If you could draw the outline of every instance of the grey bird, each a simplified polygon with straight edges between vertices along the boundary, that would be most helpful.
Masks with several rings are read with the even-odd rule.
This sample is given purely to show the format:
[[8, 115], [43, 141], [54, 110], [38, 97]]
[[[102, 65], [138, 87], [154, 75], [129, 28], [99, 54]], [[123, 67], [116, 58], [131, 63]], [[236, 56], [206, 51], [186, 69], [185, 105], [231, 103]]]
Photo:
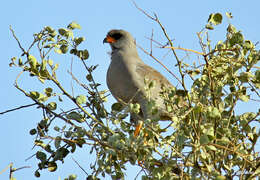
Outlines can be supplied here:
[[[141, 110], [139, 114], [131, 113], [131, 122], [135, 122], [136, 128], [134, 135], [137, 136], [142, 126], [142, 120], [146, 118], [150, 117], [149, 114], [147, 105], [149, 101], [153, 100], [155, 103], [158, 109], [159, 118], [162, 120], [170, 120], [173, 114], [167, 113], [163, 98], [159, 95], [162, 90], [162, 86], [167, 87], [173, 87], [173, 85], [161, 74], [157, 71], [151, 67], [145, 64], [140, 58], [137, 51], [135, 39], [131, 35], [130, 33], [124, 30], [114, 30], [109, 31], [103, 43], [109, 43], [112, 49], [110, 66], [109, 66], [106, 79], [108, 87], [111, 93], [118, 102], [127, 104], [130, 103], [136, 103], [140, 104], [140, 108]], [[150, 81], [154, 81], [154, 87], [151, 91], [148, 98], [147, 91], [145, 81], [146, 78]]]

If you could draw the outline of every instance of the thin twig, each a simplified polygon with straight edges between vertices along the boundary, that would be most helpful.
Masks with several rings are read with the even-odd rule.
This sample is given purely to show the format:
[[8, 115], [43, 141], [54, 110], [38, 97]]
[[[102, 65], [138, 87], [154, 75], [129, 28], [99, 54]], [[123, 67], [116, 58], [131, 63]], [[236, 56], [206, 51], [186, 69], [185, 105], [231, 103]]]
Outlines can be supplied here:
[[10, 168], [13, 164], [14, 163], [10, 163], [10, 164], [1, 171], [0, 170], [0, 175], [5, 172], [5, 171], [9, 169], [9, 166]]
[[[71, 80], [71, 87], [72, 95], [74, 98], [74, 93], [73, 80]], [[73, 63], [73, 56], [71, 59], [71, 62], [70, 71], [72, 75]]]
[[248, 83], [253, 90], [257, 95], [259, 98], [260, 96], [260, 95], [256, 88], [249, 82]]
[[151, 37], [144, 37], [147, 39], [153, 42], [159, 46], [160, 47], [165, 47], [167, 45], [164, 45], [159, 42], [155, 40], [150, 38]]
[[23, 54], [28, 54], [22, 46], [20, 42], [15, 34], [13, 28], [12, 30], [11, 24], [9, 28], [12, 33], [13, 36], [17, 42], [20, 49], [22, 50]]
[[190, 49], [189, 49], [178, 47], [169, 47], [167, 46], [162, 48], [166, 48], [175, 49], [173, 50], [177, 49], [187, 51], [189, 51], [203, 56], [206, 54]]
[[81, 82], [75, 77], [71, 71], [67, 71], [72, 77], [73, 80], [76, 81], [77, 85], [78, 84], [90, 93], [91, 91], [86, 85]]
[[[142, 9], [138, 7], [136, 3], [133, 0], [133, 3], [135, 7], [149, 18], [156, 22], [160, 27], [163, 32], [164, 35], [168, 41], [170, 47], [174, 47], [172, 41], [168, 35], [168, 34], [165, 28], [160, 21], [157, 15], [154, 12], [154, 17], [153, 17], [147, 13]], [[172, 52], [177, 62], [178, 66], [178, 70], [181, 77], [181, 80], [176, 76], [172, 73], [171, 73], [181, 84], [185, 92], [186, 91], [187, 93], [187, 89], [185, 81], [185, 74], [183, 73], [182, 66], [182, 62], [177, 55], [175, 50], [173, 49], [171, 49]], [[192, 107], [192, 104], [190, 96], [187, 96], [188, 103], [190, 108]], [[193, 110], [191, 119], [195, 120], [195, 115]], [[197, 135], [196, 128], [193, 125], [194, 132], [197, 137]], [[169, 69], [168, 72], [170, 72]]]
[[137, 180], [137, 179], [140, 174], [140, 173], [144, 171], [143, 167], [137, 174], [135, 178], [133, 179], [136, 180]]
[[15, 171], [13, 168], [13, 172], [26, 168], [31, 168], [31, 166], [22, 166], [24, 167], [16, 168], [15, 167]]
[[30, 107], [36, 105], [37, 105], [37, 103], [33, 103], [31, 104], [25, 105], [15, 108], [4, 111], [5, 112], [0, 112], [0, 115], [10, 112], [18, 110], [24, 108]]
[[79, 167], [88, 177], [88, 174], [84, 168], [72, 157], [72, 159]]
[[[251, 162], [244, 157], [247, 157], [251, 155], [248, 155], [241, 153], [237, 151], [238, 147], [237, 148], [236, 147], [233, 149], [228, 148], [228, 147], [213, 143], [209, 143], [208, 145], [212, 145], [216, 147], [216, 148], [223, 149], [236, 154], [243, 158], [244, 160], [245, 161], [251, 164], [253, 163]], [[239, 146], [241, 144], [237, 145]]]
[[[97, 84], [94, 78], [93, 79], [92, 70], [88, 67], [87, 66], [84, 60], [83, 59], [81, 60], [85, 68], [89, 73], [90, 77], [91, 75], [91, 81], [96, 85], [94, 86], [93, 87], [93, 88], [95, 91], [98, 97], [101, 101], [100, 104], [103, 110], [104, 109], [105, 109], [103, 102], [104, 102], [102, 97], [101, 96], [99, 91], [98, 90], [98, 86], [96, 86]], [[112, 134], [114, 133], [110, 130], [109, 125], [109, 119], [107, 115], [107, 111], [103, 111], [105, 112], [106, 120], [106, 126], [108, 127], [106, 127]]]
[[31, 168], [31, 166], [25, 166], [18, 168], [13, 168], [13, 163], [10, 163], [9, 168], [10, 166], [9, 177], [10, 180], [13, 179], [13, 173], [16, 171], [26, 168]]
[[[142, 9], [138, 7], [136, 3], [133, 0], [133, 3], [135, 7], [149, 18], [156, 22], [160, 27], [163, 32], [164, 35], [168, 41], [168, 42], [171, 48], [172, 46], [173, 48], [173, 43], [171, 39], [169, 37], [167, 33], [165, 28], [160, 21], [157, 15], [154, 12], [154, 17], [153, 17], [146, 12]], [[187, 91], [186, 85], [185, 82], [185, 75], [182, 71], [182, 63], [178, 56], [177, 55], [174, 49], [171, 49], [174, 56], [176, 60], [178, 65], [178, 69], [181, 76], [181, 80], [180, 81], [178, 77], [178, 80], [181, 84], [184, 90]], [[191, 107], [191, 102], [190, 97], [188, 97], [189, 107]], [[193, 119], [195, 117], [194, 113], [193, 115]], [[174, 77], [176, 78], [175, 74]], [[171, 74], [173, 74], [172, 72]]]
[[152, 54], [152, 50], [153, 40], [153, 28], [152, 30], [151, 38], [150, 45], [150, 54]]
[[145, 53], [151, 57], [157, 62], [165, 69], [167, 70], [165, 71], [167, 71], [180, 83], [182, 83], [182, 81], [171, 71], [159, 60], [143, 48], [141, 46], [137, 45], [138, 47], [139, 48]]
[[153, 20], [156, 21], [156, 19], [143, 10], [144, 9], [139, 8], [135, 2], [135, 1], [132, 0], [133, 3], [136, 8], [148, 17]]
[[46, 110], [47, 112], [52, 114], [56, 117], [58, 117], [63, 120], [67, 123], [72, 124], [70, 125], [75, 126], [71, 121], [61, 116], [53, 111], [49, 110], [45, 105], [34, 99], [30, 97], [30, 95], [25, 91], [21, 88], [20, 88], [18, 84], [18, 80], [21, 75], [24, 71], [21, 71], [17, 76], [15, 82], [15, 87], [22, 92], [25, 96], [29, 97], [38, 105], [42, 108]]

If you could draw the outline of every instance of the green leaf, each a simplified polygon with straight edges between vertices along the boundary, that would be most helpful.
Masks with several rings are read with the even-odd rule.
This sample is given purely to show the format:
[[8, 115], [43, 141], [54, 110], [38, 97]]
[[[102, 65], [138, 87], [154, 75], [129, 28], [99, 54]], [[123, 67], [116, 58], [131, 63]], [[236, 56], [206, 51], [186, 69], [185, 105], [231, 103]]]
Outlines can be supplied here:
[[211, 24], [207, 24], [205, 27], [205, 28], [210, 30], [214, 30], [214, 28]]
[[210, 142], [208, 136], [204, 134], [205, 135], [200, 136], [200, 144], [206, 144]]
[[47, 108], [51, 110], [56, 110], [57, 109], [57, 105], [56, 102], [51, 102], [47, 104]]
[[53, 60], [49, 59], [47, 60], [49, 61], [47, 61], [50, 66], [54, 65], [53, 64]]
[[58, 54], [62, 54], [62, 50], [60, 49], [54, 49], [54, 53], [55, 52]]
[[78, 53], [77, 49], [71, 49], [70, 52], [70, 54], [77, 55], [77, 51]]
[[77, 49], [76, 54], [80, 59], [82, 59], [83, 53], [83, 51], [82, 50], [78, 50]]
[[239, 80], [244, 83], [245, 82], [249, 82], [250, 78], [253, 78], [255, 76], [253, 75], [249, 72], [241, 72], [239, 76], [238, 77]]
[[209, 155], [204, 148], [201, 150], [200, 156], [204, 159], [207, 159]]
[[245, 40], [244, 45], [243, 43], [243, 48], [247, 49], [247, 50], [255, 48], [254, 44], [249, 40]]
[[[57, 45], [67, 45], [70, 43], [66, 40], [64, 39], [60, 39], [62, 40], [59, 40], [55, 47], [60, 47]], [[67, 34], [66, 36], [65, 34], [66, 38], [68, 35], [70, 31], [68, 29]]]
[[52, 172], [56, 171], [57, 167], [57, 164], [54, 162], [49, 162], [48, 165], [48, 169], [51, 173]]
[[18, 63], [19, 66], [22, 66], [23, 64], [22, 58], [19, 58]]
[[76, 97], [76, 103], [79, 104], [85, 104], [87, 101], [87, 99], [85, 95], [80, 95]]
[[[48, 49], [53, 47], [56, 46], [52, 43], [46, 45], [45, 45], [42, 47]], [[45, 43], [44, 42], [44, 44], [45, 44]]]
[[130, 112], [136, 113], [134, 114], [138, 114], [140, 111], [140, 104], [136, 103], [132, 104], [134, 103], [131, 103], [129, 104]]
[[72, 112], [71, 112], [65, 116], [69, 119], [75, 120], [80, 123], [81, 123], [85, 121], [82, 115], [74, 111]]
[[58, 99], [61, 103], [63, 101], [61, 97], [62, 96], [58, 96]]
[[40, 177], [40, 174], [38, 170], [36, 170], [34, 174], [36, 178], [37, 176], [37, 178]]
[[11, 60], [13, 62], [15, 62], [17, 59], [17, 57], [12, 57]]
[[55, 140], [54, 144], [56, 149], [60, 148], [61, 141], [61, 137], [59, 136], [58, 135], [55, 139]]
[[221, 113], [219, 111], [216, 107], [209, 106], [207, 110], [207, 115], [211, 118], [220, 118], [221, 117]]
[[117, 111], [118, 112], [123, 110], [123, 105], [120, 103], [114, 103], [111, 108], [113, 111]]
[[29, 55], [28, 58], [29, 63], [31, 67], [31, 68], [36, 69], [37, 64], [37, 60], [36, 59], [33, 55]]
[[259, 81], [260, 83], [260, 70], [256, 70], [255, 73], [255, 79]]
[[72, 22], [66, 27], [72, 30], [75, 29], [81, 29], [81, 26], [77, 23], [74, 21]]
[[229, 41], [230, 45], [233, 46], [236, 44], [238, 44], [243, 45], [244, 39], [244, 38], [241, 32], [237, 32], [233, 34]]
[[38, 151], [36, 154], [36, 158], [42, 161], [46, 161], [47, 157], [47, 156], [44, 152]]
[[226, 15], [229, 19], [233, 18], [232, 13], [231, 12], [227, 12], [225, 13]]
[[60, 128], [57, 126], [55, 126], [54, 129], [55, 131], [60, 132]]
[[89, 58], [89, 54], [88, 50], [85, 49], [84, 51], [83, 49], [82, 60], [85, 60]]
[[61, 29], [58, 29], [59, 34], [63, 36], [65, 36], [68, 31], [68, 30], [64, 28], [59, 28]]
[[206, 145], [206, 148], [213, 151], [217, 151], [217, 148], [216, 147], [212, 145], [208, 145], [207, 147]]
[[77, 177], [77, 175], [73, 174], [69, 176], [68, 180], [75, 180]]
[[[36, 95], [35, 98], [34, 98], [31, 96], [34, 99], [38, 100], [38, 101], [40, 101], [40, 102], [45, 102], [48, 99], [48, 97], [41, 93], [33, 91], [32, 93], [34, 94], [34, 93], [36, 93]], [[31, 92], [30, 93], [31, 93]], [[30, 94], [31, 95], [31, 94]], [[33, 96], [34, 96], [34, 95]]]
[[45, 88], [44, 91], [47, 96], [50, 97], [53, 91], [53, 89], [49, 87], [47, 88]]
[[76, 37], [78, 38], [74, 38], [73, 42], [74, 41], [76, 45], [77, 46], [83, 42], [84, 40], [85, 42], [85, 38], [83, 37]]
[[34, 99], [38, 99], [40, 97], [40, 93], [36, 91], [31, 91], [30, 93], [30, 97]]
[[[48, 38], [47, 40], [50, 42], [54, 42], [57, 41], [53, 38]], [[50, 35], [53, 37], [55, 37], [57, 33], [56, 32], [53, 34]], [[56, 44], [50, 44], [49, 43], [50, 47], [52, 47]]]
[[29, 135], [34, 135], [38, 132], [37, 131], [36, 129], [31, 129], [29, 133], [31, 134]]
[[67, 53], [68, 49], [68, 46], [66, 45], [61, 45], [60, 49], [63, 54]]
[[84, 143], [85, 145], [86, 141], [83, 139], [81, 138], [76, 140], [76, 144], [80, 147], [82, 147]]
[[148, 178], [147, 175], [142, 175], [141, 180], [149, 180], [149, 176]]
[[239, 99], [245, 102], [248, 102], [250, 98], [250, 96], [248, 95], [241, 95], [240, 94]]
[[76, 51], [76, 54], [80, 59], [85, 60], [89, 58], [89, 54], [88, 50], [80, 50]]
[[227, 29], [228, 32], [233, 34], [234, 33], [238, 32], [237, 31], [235, 27], [236, 26], [234, 26], [231, 24], [230, 23]]
[[209, 137], [211, 140], [214, 136], [214, 127], [212, 126], [206, 126], [202, 129], [203, 131], [203, 133]]
[[40, 71], [45, 71], [46, 69], [47, 60], [43, 59], [40, 67]]
[[89, 82], [93, 81], [92, 75], [91, 74], [87, 74], [86, 77], [86, 78]]
[[48, 26], [47, 26], [43, 29], [49, 32], [50, 33], [54, 33], [55, 31], [52, 27]]
[[[258, 166], [258, 167], [251, 176], [253, 177], [258, 175], [259, 178], [260, 172], [260, 166]], [[259, 163], [259, 162], [258, 161], [258, 163]]]
[[210, 14], [208, 21], [208, 22], [213, 24], [216, 25], [223, 23], [222, 22], [222, 15], [219, 13], [215, 13], [217, 14]]

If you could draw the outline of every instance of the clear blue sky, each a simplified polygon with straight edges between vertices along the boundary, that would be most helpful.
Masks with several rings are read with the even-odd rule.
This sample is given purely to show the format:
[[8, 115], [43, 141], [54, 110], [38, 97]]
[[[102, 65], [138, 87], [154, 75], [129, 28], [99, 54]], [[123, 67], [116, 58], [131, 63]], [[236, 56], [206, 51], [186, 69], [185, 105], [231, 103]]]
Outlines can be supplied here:
[[[23, 45], [27, 48], [32, 39], [32, 34], [40, 31], [43, 27], [48, 25], [54, 28], [64, 27], [72, 21], [76, 21], [83, 27], [79, 34], [86, 37], [86, 43], [83, 45], [90, 51], [90, 59], [86, 62], [89, 64], [99, 64], [99, 68], [96, 72], [96, 80], [105, 85], [100, 88], [106, 90], [105, 79], [105, 73], [109, 63], [109, 57], [107, 53], [111, 50], [107, 45], [103, 45], [102, 41], [106, 34], [110, 29], [119, 28], [129, 31], [137, 39], [137, 43], [148, 50], [151, 42], [144, 37], [149, 37], [154, 28], [154, 38], [164, 43], [160, 30], [156, 24], [139, 12], [129, 0], [90, 1], [82, 0], [67, 1], [51, 0], [40, 1], [30, 0], [22, 0], [20, 1], [2, 1], [0, 9], [1, 24], [0, 33], [0, 49], [1, 53], [0, 58], [0, 65], [1, 91], [0, 96], [1, 102], [0, 111], [23, 105], [33, 103], [16, 90], [13, 85], [16, 76], [19, 71], [15, 68], [9, 68], [10, 58], [13, 56], [19, 56], [21, 53], [9, 30], [11, 24]], [[171, 37], [175, 39], [175, 45], [196, 50], [200, 50], [196, 33], [201, 30], [206, 23], [209, 14], [219, 12], [223, 14], [226, 12], [231, 12], [235, 18], [231, 22], [239, 29], [241, 29], [246, 38], [255, 42], [260, 41], [260, 25], [259, 21], [260, 17], [259, 11], [260, 1], [254, 0], [246, 2], [245, 1], [229, 0], [210, 1], [200, 0], [195, 1], [151, 0], [140, 0], [136, 3], [141, 7], [149, 12], [153, 12], [157, 13], [161, 21], [167, 29]], [[0, 129], [1, 145], [0, 152], [0, 171], [6, 167], [12, 161], [15, 167], [28, 166], [32, 166], [32, 168], [18, 171], [14, 175], [19, 180], [29, 180], [36, 179], [33, 174], [37, 163], [34, 159], [24, 161], [35, 152], [32, 148], [34, 139], [28, 133], [31, 128], [35, 127], [40, 115], [39, 111], [29, 108], [22, 111], [13, 112], [4, 115], [0, 115], [0, 120], [1, 124]], [[79, 180], [86, 176], [68, 156], [64, 164], [59, 166], [58, 170], [54, 173], [43, 171], [40, 179], [58, 180], [59, 175], [62, 179], [73, 172], [79, 176]], [[87, 149], [83, 149], [72, 156], [89, 172], [89, 165], [91, 158]], [[147, 56], [140, 51], [140, 55], [143, 60], [164, 74], [168, 79], [174, 83], [172, 77]], [[79, 63], [75, 62], [74, 70], [77, 76], [83, 81], [86, 73]], [[65, 58], [58, 60], [65, 71], [70, 67], [70, 56], [60, 56]], [[224, 39], [225, 34], [224, 30], [224, 26], [216, 28], [216, 33], [214, 39]], [[38, 83], [31, 83], [37, 81], [32, 81], [24, 80], [22, 87], [38, 88]], [[128, 169], [126, 179], [132, 180], [139, 168]], [[62, 82], [71, 81], [70, 76], [65, 73], [59, 76]], [[172, 58], [165, 58], [164, 63], [170, 67], [172, 66]], [[1, 180], [8, 179], [8, 170], [0, 175]], [[158, 50], [158, 56], [162, 56], [161, 52]], [[248, 107], [244, 107], [246, 112]], [[260, 106], [256, 104], [254, 106]]]

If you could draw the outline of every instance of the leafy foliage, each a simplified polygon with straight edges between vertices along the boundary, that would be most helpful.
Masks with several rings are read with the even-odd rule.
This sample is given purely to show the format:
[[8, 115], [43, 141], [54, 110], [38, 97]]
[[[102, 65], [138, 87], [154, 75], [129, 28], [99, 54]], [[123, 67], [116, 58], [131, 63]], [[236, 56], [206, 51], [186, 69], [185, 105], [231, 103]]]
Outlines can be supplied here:
[[[79, 148], [91, 146], [90, 154], [95, 154], [96, 160], [90, 166], [92, 170], [87, 179], [97, 179], [101, 176], [109, 175], [114, 179], [124, 179], [124, 173], [127, 163], [142, 167], [143, 174], [142, 179], [194, 179], [198, 178], [211, 179], [230, 179], [237, 177], [248, 179], [259, 176], [260, 170], [259, 150], [255, 149], [260, 137], [259, 120], [260, 111], [250, 112], [239, 114], [235, 110], [239, 102], [248, 103], [255, 98], [259, 102], [260, 72], [258, 65], [260, 58], [260, 52], [250, 40], [246, 40], [242, 32], [237, 30], [232, 24], [228, 24], [226, 38], [213, 46], [208, 37], [208, 30], [213, 30], [215, 26], [221, 24], [223, 19], [220, 13], [210, 15], [205, 29], [198, 33], [201, 47], [203, 52], [198, 54], [202, 57], [204, 63], [197, 66], [185, 63], [176, 54], [172, 42], [168, 39], [176, 59], [182, 89], [169, 89], [163, 88], [160, 95], [164, 98], [167, 109], [175, 114], [169, 124], [158, 123], [159, 119], [144, 119], [144, 124], [140, 134], [134, 138], [134, 127], [127, 118], [129, 111], [139, 112], [141, 107], [137, 104], [123, 104], [117, 103], [113, 104], [111, 112], [107, 110], [103, 104], [106, 100], [106, 91], [98, 91], [99, 85], [91, 74], [98, 66], [87, 66], [84, 60], [88, 59], [89, 55], [88, 50], [79, 50], [78, 46], [86, 39], [82, 37], [74, 37], [74, 29], [80, 29], [80, 25], [74, 22], [65, 28], [61, 28], [57, 31], [48, 26], [34, 36], [34, 41], [27, 51], [21, 46], [22, 54], [17, 63], [17, 58], [12, 58], [10, 65], [18, 67], [32, 76], [37, 77], [40, 82], [50, 81], [54, 87], [43, 88], [43, 93], [36, 91], [26, 91], [18, 85], [18, 76], [15, 87], [33, 101], [43, 110], [43, 116], [37, 126], [29, 132], [36, 138], [34, 144], [39, 148], [35, 156], [39, 161], [38, 168], [35, 173], [35, 177], [40, 177], [40, 170], [47, 169], [51, 172], [55, 171], [59, 166], [58, 162], [63, 162], [69, 154], [74, 153]], [[61, 54], [70, 54], [79, 58], [87, 71], [86, 84], [80, 83], [71, 72], [72, 77], [84, 91], [84, 94], [73, 96], [60, 83], [56, 74], [60, 66], [48, 57], [51, 51]], [[62, 98], [68, 98], [75, 107], [61, 111], [57, 109]], [[38, 50], [37, 56], [30, 53], [32, 46], [37, 46]], [[54, 119], [59, 119], [64, 122], [64, 126], [56, 126]], [[147, 85], [147, 92], [151, 91], [154, 83], [150, 81]], [[189, 76], [193, 81], [189, 89], [186, 81]], [[155, 106], [151, 101], [151, 114], [155, 110]], [[161, 26], [160, 22], [157, 18], [153, 19]], [[185, 108], [180, 108], [182, 103], [186, 104]], [[54, 129], [57, 134], [53, 133], [50, 128]], [[67, 179], [75, 179], [76, 176], [71, 177]], [[228, 13], [228, 18], [233, 17]], [[54, 91], [57, 87], [59, 92]], [[16, 40], [19, 42], [13, 31]]]

